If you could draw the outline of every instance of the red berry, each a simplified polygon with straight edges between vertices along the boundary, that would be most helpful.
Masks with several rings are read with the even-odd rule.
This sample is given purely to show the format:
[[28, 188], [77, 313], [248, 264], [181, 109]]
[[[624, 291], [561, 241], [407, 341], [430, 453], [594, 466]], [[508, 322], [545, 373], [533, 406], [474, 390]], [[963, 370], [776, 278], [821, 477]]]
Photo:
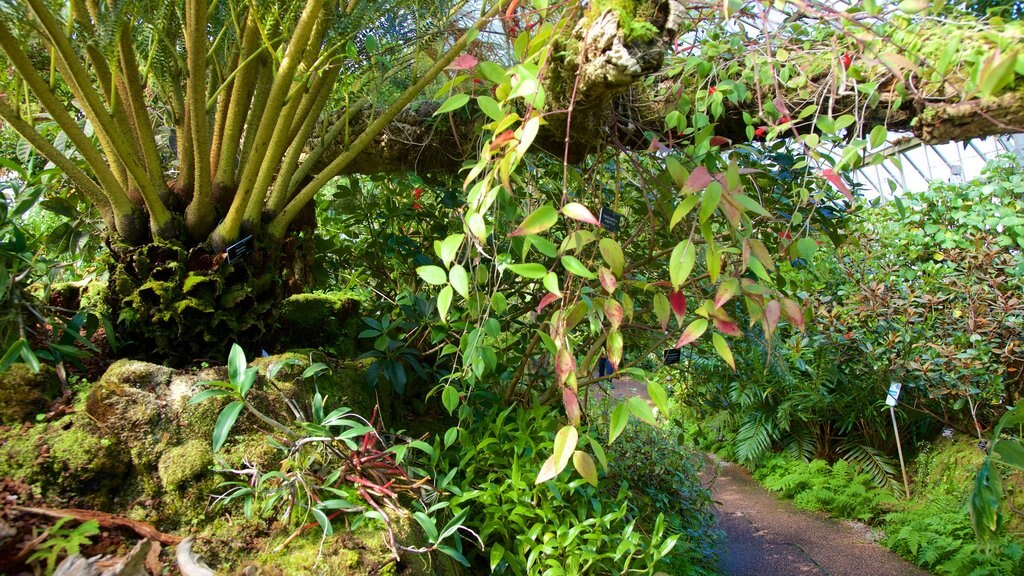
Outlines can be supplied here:
[[765, 126], [760, 126], [755, 129], [754, 134], [755, 134], [755, 138], [764, 138], [767, 132], [767, 127]]
[[791, 121], [790, 117], [786, 116], [781, 116], [778, 121], [779, 124], [783, 124], [787, 123]]
[[779, 237], [783, 239], [789, 240], [793, 238], [789, 230], [785, 230], [780, 232], [779, 233]]
[[709, 96], [715, 94], [717, 91], [717, 86], [713, 86], [708, 89], [708, 94]]
[[418, 200], [422, 195], [423, 191], [423, 189], [421, 188], [418, 188], [414, 189], [413, 194], [414, 198]]
[[844, 69], [844, 70], [848, 70], [852, 62], [852, 57], [851, 55], [847, 53], [842, 55], [842, 62]]

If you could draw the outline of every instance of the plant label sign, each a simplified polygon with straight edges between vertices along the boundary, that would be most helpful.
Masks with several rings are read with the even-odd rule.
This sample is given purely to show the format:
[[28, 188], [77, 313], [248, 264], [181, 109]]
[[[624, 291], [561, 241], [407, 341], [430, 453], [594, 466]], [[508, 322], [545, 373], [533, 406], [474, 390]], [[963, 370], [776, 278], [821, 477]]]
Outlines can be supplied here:
[[599, 222], [601, 227], [611, 232], [618, 232], [620, 228], [621, 214], [617, 213], [606, 206], [602, 206], [599, 216]]
[[664, 357], [663, 362], [665, 366], [669, 365], [679, 363], [681, 358], [681, 348], [665, 349], [664, 352]]
[[886, 404], [891, 407], [895, 407], [901, 390], [901, 383], [897, 382], [892, 382], [887, 394], [886, 400]]
[[232, 263], [253, 251], [254, 240], [252, 235], [249, 235], [227, 248], [227, 259], [229, 264]]

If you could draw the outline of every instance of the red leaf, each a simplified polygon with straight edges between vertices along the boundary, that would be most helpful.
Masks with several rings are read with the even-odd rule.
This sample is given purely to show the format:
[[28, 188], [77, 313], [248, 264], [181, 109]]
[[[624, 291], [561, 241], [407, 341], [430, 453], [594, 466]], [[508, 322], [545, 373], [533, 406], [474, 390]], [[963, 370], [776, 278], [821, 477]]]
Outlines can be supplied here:
[[730, 320], [722, 320], [714, 317], [713, 321], [716, 329], [720, 332], [727, 335], [735, 337], [741, 337], [743, 333], [736, 323]]
[[563, 206], [561, 210], [562, 214], [572, 219], [592, 225], [599, 226], [599, 222], [590, 210], [582, 204], [573, 202]]
[[739, 281], [735, 278], [730, 278], [722, 283], [718, 288], [714, 302], [714, 307], [719, 308], [735, 296], [739, 289]]
[[725, 137], [716, 135], [710, 138], [709, 143], [712, 146], [728, 147], [731, 146], [732, 142], [731, 140]]
[[854, 197], [850, 189], [842, 178], [842, 177], [835, 173], [832, 168], [827, 168], [822, 170], [821, 175], [832, 184], [852, 203], [854, 202]]
[[577, 426], [580, 421], [580, 408], [577, 395], [570, 387], [562, 387], [562, 393], [563, 403], [565, 407], [567, 417], [573, 426]]
[[606, 343], [607, 358], [612, 367], [613, 372], [617, 371], [623, 355], [623, 339], [621, 333], [616, 330], [614, 330], [609, 333]]
[[561, 298], [561, 296], [550, 293], [541, 298], [536, 310], [539, 314], [547, 305]]
[[672, 290], [669, 295], [669, 301], [673, 312], [677, 320], [677, 323], [681, 326], [686, 313], [687, 305], [687, 300], [685, 295], [678, 291]]
[[455, 58], [447, 67], [447, 69], [456, 70], [471, 70], [475, 68], [479, 61], [476, 57], [471, 54], [462, 54]]

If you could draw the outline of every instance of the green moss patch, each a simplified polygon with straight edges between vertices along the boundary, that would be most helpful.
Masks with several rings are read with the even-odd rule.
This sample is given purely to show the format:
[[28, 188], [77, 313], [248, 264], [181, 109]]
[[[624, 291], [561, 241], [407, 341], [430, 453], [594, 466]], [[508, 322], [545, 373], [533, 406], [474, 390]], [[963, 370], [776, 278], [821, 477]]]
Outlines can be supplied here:
[[7, 425], [20, 424], [32, 418], [35, 414], [45, 412], [60, 391], [60, 383], [53, 368], [47, 365], [41, 365], [39, 373], [33, 373], [25, 364], [14, 364], [0, 375], [0, 424]]

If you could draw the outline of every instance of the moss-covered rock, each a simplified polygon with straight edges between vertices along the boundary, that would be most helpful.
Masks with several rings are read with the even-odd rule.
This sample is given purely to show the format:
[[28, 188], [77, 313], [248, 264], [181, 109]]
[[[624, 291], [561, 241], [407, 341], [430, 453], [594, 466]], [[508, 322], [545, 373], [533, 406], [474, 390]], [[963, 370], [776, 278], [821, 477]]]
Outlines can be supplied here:
[[120, 444], [106, 436], [103, 430], [83, 414], [72, 414], [54, 422], [44, 423], [0, 433], [0, 477], [9, 477], [23, 481], [35, 487], [39, 494], [64, 500], [81, 500], [91, 505], [100, 506], [108, 504], [118, 493], [130, 468], [130, 462]]
[[351, 292], [329, 292], [300, 294], [291, 296], [282, 302], [276, 327], [271, 338], [274, 347], [279, 350], [302, 348], [316, 348], [327, 351], [342, 358], [355, 356], [357, 336], [359, 329], [359, 318], [360, 300]]
[[183, 445], [168, 449], [159, 459], [158, 472], [162, 485], [169, 490], [177, 490], [183, 483], [206, 473], [213, 463], [213, 456], [211, 443], [196, 439], [186, 441]]
[[13, 364], [0, 375], [0, 424], [7, 425], [19, 424], [30, 419], [34, 415], [45, 411], [60, 392], [60, 382], [53, 368], [47, 365], [41, 365], [39, 373], [33, 373], [26, 364]]

